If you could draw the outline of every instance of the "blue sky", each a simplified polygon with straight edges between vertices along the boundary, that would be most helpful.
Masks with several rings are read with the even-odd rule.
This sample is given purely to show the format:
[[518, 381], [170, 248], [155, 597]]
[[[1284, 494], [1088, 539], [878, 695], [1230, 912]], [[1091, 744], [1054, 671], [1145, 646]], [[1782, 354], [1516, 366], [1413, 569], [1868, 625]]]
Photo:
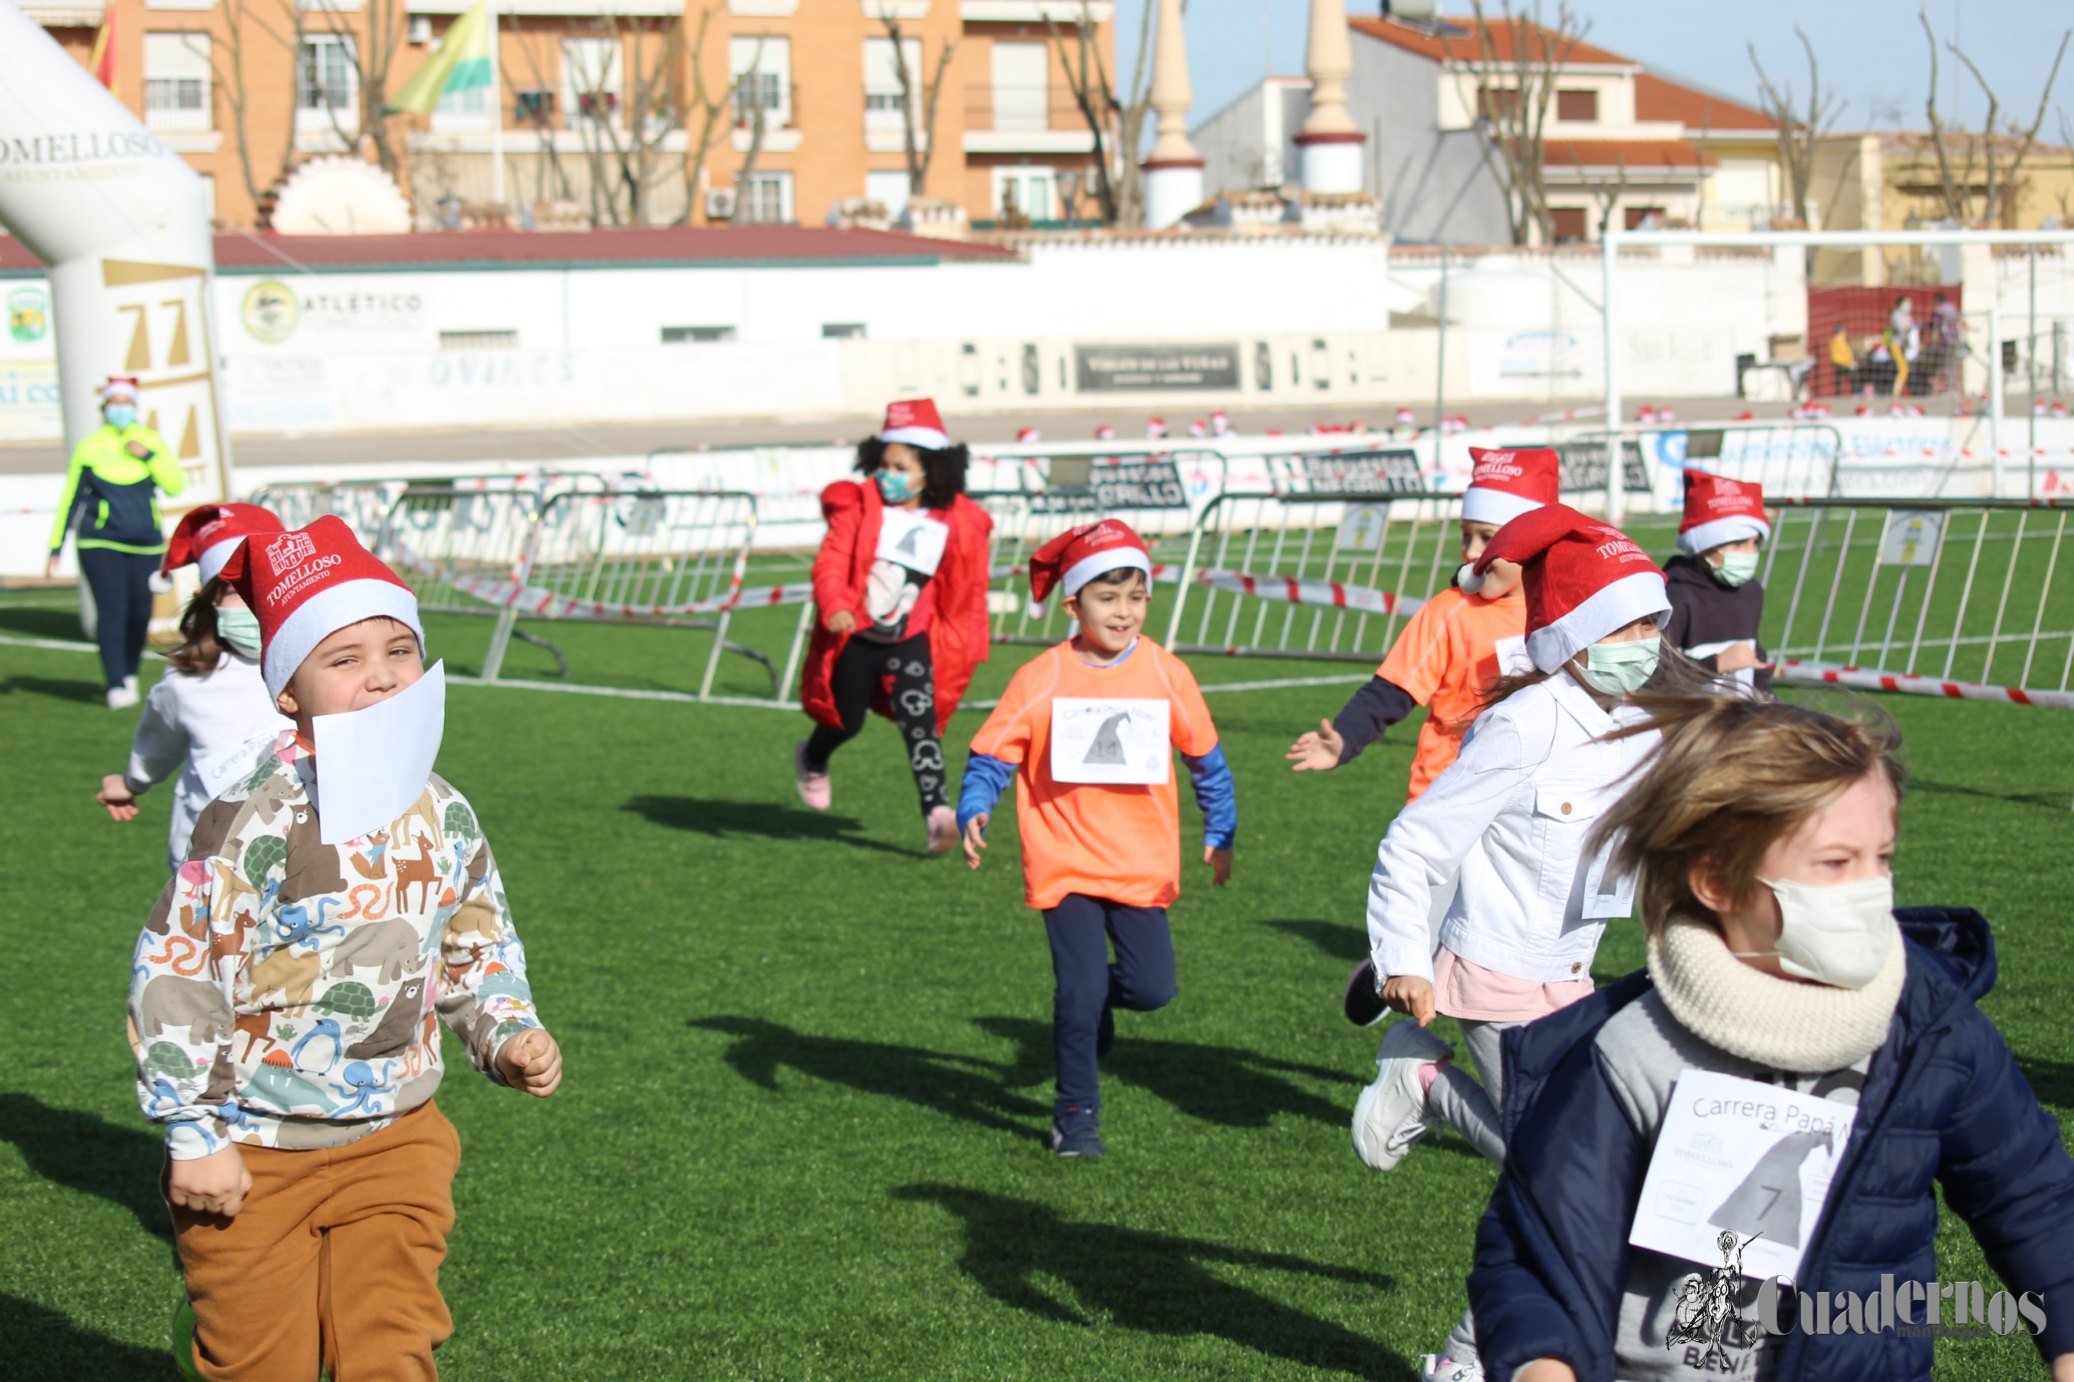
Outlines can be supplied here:
[[[1800, 23], [1814, 46], [1824, 81], [1848, 101], [1834, 128], [1923, 127], [1928, 68], [1927, 47], [1913, 5], [1906, 0], [1631, 0], [1573, 0], [1573, 8], [1589, 22], [1588, 40], [1669, 74], [1754, 104], [1757, 86], [1746, 45], [1753, 43], [1775, 81], [1791, 78], [1797, 92], [1805, 90], [1805, 61], [1791, 30]], [[1301, 73], [1308, 15], [1308, 0], [1190, 0], [1186, 15], [1195, 103], [1191, 118], [1199, 122], [1259, 80], [1270, 64], [1276, 73]], [[1961, 45], [2000, 92], [2004, 113], [2030, 120], [2061, 32], [2074, 20], [2074, 7], [2059, 0], [1928, 0], [1927, 13], [1941, 38], [1952, 36], [1955, 20]], [[1118, 0], [1119, 69], [1127, 81], [1146, 0]], [[2074, 123], [2074, 48], [2055, 84], [2054, 106]], [[1985, 105], [1969, 78], [1960, 88], [1959, 115], [1977, 127]], [[1953, 61], [1940, 51], [1940, 114], [1951, 122]], [[1376, 14], [1379, 0], [1345, 0], [1350, 17]], [[2039, 138], [2057, 140], [2059, 121], [2050, 110]], [[1445, 14], [1469, 14], [1468, 0], [1442, 4]], [[1486, 0], [1486, 14], [1498, 15], [1502, 0]]]

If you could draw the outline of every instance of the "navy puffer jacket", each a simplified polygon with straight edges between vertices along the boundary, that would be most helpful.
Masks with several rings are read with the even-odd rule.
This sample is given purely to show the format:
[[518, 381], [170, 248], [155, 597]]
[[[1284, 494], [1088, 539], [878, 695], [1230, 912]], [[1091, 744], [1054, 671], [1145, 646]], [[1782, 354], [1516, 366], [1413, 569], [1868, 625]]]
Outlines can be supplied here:
[[[1800, 1268], [1803, 1289], [1873, 1296], [1887, 1273], [1899, 1281], [1935, 1282], [1936, 1181], [2010, 1291], [2039, 1293], [2047, 1323], [2035, 1342], [2045, 1359], [2074, 1350], [2074, 1169], [2053, 1118], [2042, 1111], [1995, 1027], [1974, 1005], [1995, 981], [1995, 953], [1985, 919], [1969, 909], [1913, 908], [1897, 911], [1909, 944], [1907, 977], [1887, 1039], [1873, 1056], [1855, 1125], [1825, 1213]], [[1566, 1360], [1583, 1382], [1614, 1379], [1614, 1334], [1628, 1268], [1626, 1241], [1652, 1148], [1633, 1129], [1598, 1069], [1593, 1040], [1608, 1017], [1649, 989], [1647, 973], [1637, 973], [1556, 1014], [1505, 1034], [1507, 1163], [1479, 1229], [1469, 1290], [1483, 1366], [1492, 1382], [1509, 1382], [1518, 1368], [1539, 1357]], [[1931, 1377], [1933, 1340], [1889, 1333], [1791, 1334], [1764, 1353], [1765, 1374], [1782, 1382], [1903, 1382]]]

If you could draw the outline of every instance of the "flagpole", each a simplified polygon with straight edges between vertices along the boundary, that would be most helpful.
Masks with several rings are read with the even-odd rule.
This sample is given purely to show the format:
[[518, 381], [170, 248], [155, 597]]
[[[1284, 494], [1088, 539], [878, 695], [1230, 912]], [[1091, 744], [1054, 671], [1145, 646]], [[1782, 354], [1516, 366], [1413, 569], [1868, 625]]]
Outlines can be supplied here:
[[505, 174], [503, 132], [503, 105], [504, 95], [501, 78], [501, 51], [499, 27], [500, 0], [492, 0], [489, 6], [489, 32], [491, 111], [492, 199], [502, 211], [505, 205]]

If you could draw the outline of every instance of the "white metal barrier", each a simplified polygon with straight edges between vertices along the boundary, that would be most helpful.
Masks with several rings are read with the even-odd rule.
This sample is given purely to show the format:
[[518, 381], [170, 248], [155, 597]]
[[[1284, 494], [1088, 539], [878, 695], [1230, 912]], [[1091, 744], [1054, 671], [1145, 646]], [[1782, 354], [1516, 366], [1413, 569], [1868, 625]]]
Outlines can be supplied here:
[[607, 487], [603, 476], [581, 470], [547, 469], [524, 472], [412, 478], [388, 477], [309, 481], [275, 481], [257, 488], [247, 501], [270, 509], [290, 528], [302, 528], [320, 516], [333, 515], [344, 520], [363, 544], [372, 549], [399, 497], [408, 489], [459, 494], [524, 490], [542, 497], [564, 490], [601, 490]]

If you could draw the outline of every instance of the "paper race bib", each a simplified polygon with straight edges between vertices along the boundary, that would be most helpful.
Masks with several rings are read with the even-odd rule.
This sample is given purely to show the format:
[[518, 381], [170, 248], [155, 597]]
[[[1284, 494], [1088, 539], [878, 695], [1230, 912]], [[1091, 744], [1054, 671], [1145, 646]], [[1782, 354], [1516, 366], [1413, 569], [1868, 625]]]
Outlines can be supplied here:
[[948, 526], [913, 511], [889, 507], [885, 511], [875, 556], [877, 560], [889, 562], [926, 576], [933, 576], [940, 564], [946, 548], [949, 531]]
[[1816, 1096], [1715, 1072], [1687, 1069], [1679, 1077], [1647, 1171], [1628, 1242], [1711, 1267], [1725, 1259], [1727, 1234], [1735, 1234], [1742, 1275], [1759, 1280], [1776, 1275], [1796, 1280], [1799, 1264], [1818, 1224], [1855, 1120], [1856, 1108]]
[[[1686, 650], [1687, 655], [1697, 660], [1717, 656], [1732, 648], [1741, 648], [1755, 655], [1757, 646], [1754, 639], [1735, 639], [1698, 645]], [[1746, 667], [1730, 672], [1717, 674], [1717, 680], [1752, 688], [1755, 683], [1755, 669]]]
[[1157, 785], [1169, 781], [1171, 732], [1170, 708], [1167, 699], [1112, 699], [1061, 697], [1053, 699], [1049, 748], [1051, 775], [1055, 781], [1068, 784]]

